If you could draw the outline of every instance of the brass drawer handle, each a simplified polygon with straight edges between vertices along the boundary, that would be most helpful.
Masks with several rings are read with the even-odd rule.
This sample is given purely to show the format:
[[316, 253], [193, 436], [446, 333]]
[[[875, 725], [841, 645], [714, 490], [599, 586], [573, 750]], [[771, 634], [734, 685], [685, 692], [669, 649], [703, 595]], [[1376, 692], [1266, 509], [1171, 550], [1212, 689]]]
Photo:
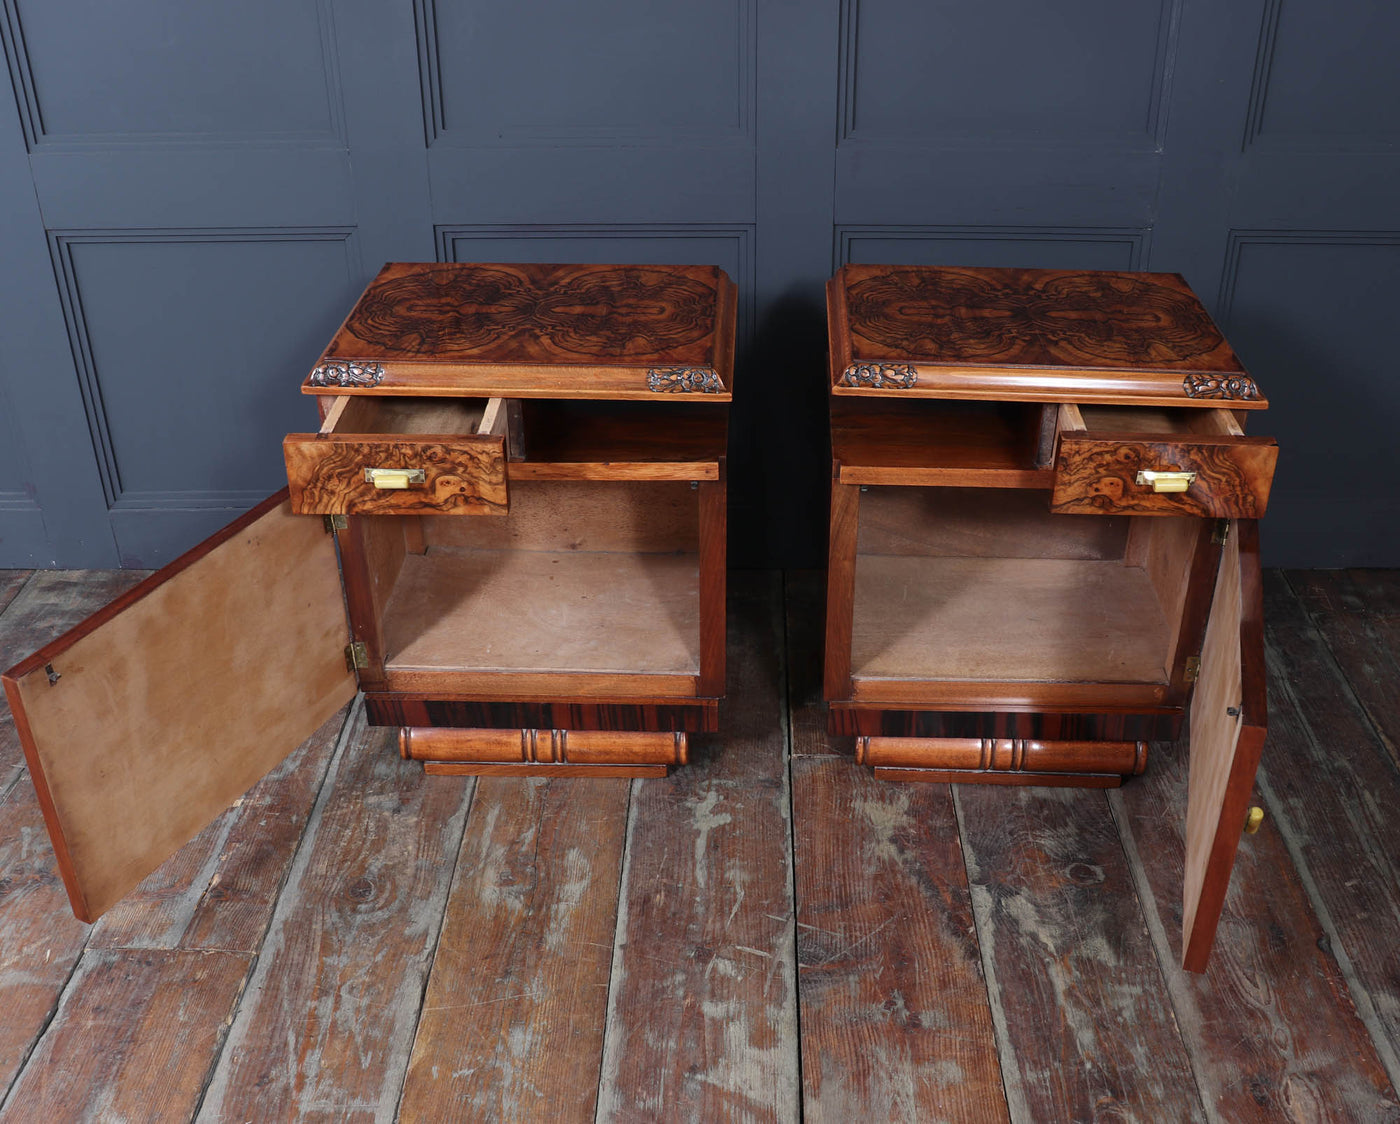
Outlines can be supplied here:
[[365, 468], [364, 473], [365, 481], [371, 483], [378, 489], [405, 489], [414, 484], [422, 484], [426, 482], [425, 470], [405, 468]]
[[1185, 492], [1194, 481], [1197, 473], [1188, 471], [1168, 471], [1140, 470], [1136, 477], [1136, 483], [1141, 486], [1150, 485], [1157, 493], [1176, 493]]

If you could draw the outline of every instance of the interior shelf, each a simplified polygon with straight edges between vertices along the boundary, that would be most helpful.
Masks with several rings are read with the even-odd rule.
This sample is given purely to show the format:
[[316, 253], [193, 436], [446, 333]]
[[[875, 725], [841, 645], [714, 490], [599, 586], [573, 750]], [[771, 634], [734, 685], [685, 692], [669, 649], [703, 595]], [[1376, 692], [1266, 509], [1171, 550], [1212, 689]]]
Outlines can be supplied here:
[[519, 550], [452, 549], [434, 546], [426, 554], [406, 556], [384, 613], [386, 671], [506, 671], [665, 674], [699, 674], [698, 557], [694, 554]]
[[723, 406], [686, 403], [653, 403], [523, 400], [524, 459], [511, 461], [507, 467], [511, 479], [607, 479], [718, 480], [719, 464], [726, 454], [727, 422]]
[[1051, 468], [1035, 466], [1041, 408], [1037, 406], [1014, 403], [862, 399], [832, 404], [832, 440], [839, 481], [846, 484], [891, 484], [1010, 488], [1049, 488], [1054, 484]]
[[851, 669], [855, 679], [1011, 681], [1166, 684], [1170, 629], [1147, 571], [1119, 560], [1056, 558], [942, 557], [915, 555], [859, 555], [856, 567]]

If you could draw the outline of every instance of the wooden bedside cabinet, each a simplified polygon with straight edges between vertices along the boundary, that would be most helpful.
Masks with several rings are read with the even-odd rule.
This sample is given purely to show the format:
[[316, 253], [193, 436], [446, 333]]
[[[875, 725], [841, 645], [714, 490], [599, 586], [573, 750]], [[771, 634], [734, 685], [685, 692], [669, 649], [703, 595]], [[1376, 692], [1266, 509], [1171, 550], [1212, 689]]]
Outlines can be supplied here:
[[724, 686], [727, 416], [732, 387], [736, 291], [722, 271], [707, 267], [390, 264], [371, 283], [302, 386], [320, 404], [321, 428], [284, 441], [289, 487], [5, 674], [4, 683], [75, 914], [93, 921], [296, 747], [361, 688], [370, 724], [400, 727], [399, 749], [431, 772], [633, 776], [659, 774], [686, 761], [686, 733], [716, 730]]
[[1184, 945], [1186, 967], [1201, 970], [1209, 955], [1266, 730], [1257, 520], [1265, 511], [1278, 448], [1271, 439], [1244, 435], [1245, 419], [1268, 404], [1179, 275], [846, 265], [828, 286], [833, 464], [825, 674], [831, 732], [856, 736], [856, 758], [889, 780], [1109, 786], [1146, 769], [1148, 740], [1178, 738], [1189, 705], [1191, 744]]

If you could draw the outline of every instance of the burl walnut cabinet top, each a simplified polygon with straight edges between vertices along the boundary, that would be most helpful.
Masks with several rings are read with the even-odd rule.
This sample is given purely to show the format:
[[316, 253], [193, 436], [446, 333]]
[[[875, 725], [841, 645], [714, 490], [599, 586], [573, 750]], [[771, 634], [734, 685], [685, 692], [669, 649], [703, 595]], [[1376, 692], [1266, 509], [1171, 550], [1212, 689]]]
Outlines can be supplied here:
[[326, 349], [302, 389], [311, 394], [373, 393], [427, 395], [492, 395], [521, 397], [666, 399], [672, 396], [724, 401], [730, 399], [736, 302], [734, 285], [718, 267], [693, 266], [391, 263], [370, 284]]
[[922, 397], [1167, 405], [1194, 405], [1254, 409], [1268, 405], [1195, 295], [1178, 274], [846, 265], [828, 285], [833, 393], [840, 395], [900, 395]]

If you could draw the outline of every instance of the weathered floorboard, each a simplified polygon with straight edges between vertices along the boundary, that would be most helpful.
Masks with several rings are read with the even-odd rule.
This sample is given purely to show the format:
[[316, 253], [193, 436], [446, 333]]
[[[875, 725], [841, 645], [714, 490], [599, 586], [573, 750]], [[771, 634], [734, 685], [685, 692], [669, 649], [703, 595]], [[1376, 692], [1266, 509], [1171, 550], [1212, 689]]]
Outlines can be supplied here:
[[662, 780], [633, 781], [627, 856], [613, 965], [598, 1116], [605, 1120], [795, 1120], [798, 1115], [798, 1058], [786, 762], [784, 758], [780, 596], [778, 582], [740, 574], [730, 586], [728, 693], [721, 736], [694, 739], [691, 765]]
[[85, 954], [53, 1020], [4, 1106], [5, 1121], [51, 1124], [56, 1121], [188, 1121], [196, 1110], [208, 1075], [222, 1047], [229, 1013], [233, 1009], [252, 959], [247, 954], [180, 950], [115, 950]]
[[859, 1119], [990, 1122], [1008, 1117], [966, 878], [948, 785], [884, 783], [850, 761], [826, 756], [793, 761], [793, 795], [804, 1120], [842, 1123]]
[[1179, 968], [1187, 765], [1184, 744], [1154, 746], [1150, 770], [1107, 796], [1136, 874], [1159, 963], [1164, 967], [1178, 1023], [1204, 1103], [1223, 1121], [1327, 1120], [1364, 1122], [1393, 1119], [1398, 1110], [1385, 1071], [1348, 992], [1346, 984], [1277, 831], [1268, 824], [1241, 844], [1208, 970], [1200, 975]]
[[402, 1120], [593, 1121], [601, 1058], [630, 785], [628, 781], [481, 778], [477, 786], [414, 1044], [400, 1109]]
[[0, 1096], [11, 1085], [49, 1019], [85, 945], [89, 926], [74, 918], [45, 829], [42, 814], [33, 788], [24, 777], [5, 794], [0, 794], [0, 1012]]
[[998, 1034], [1007, 1098], [1014, 1120], [1103, 1119], [1115, 1114], [1127, 1119], [1187, 1121], [1203, 1117], [1187, 1054], [1171, 1015], [1170, 1000], [1146, 928], [1122, 848], [1102, 792], [1084, 789], [1018, 788], [969, 785], [954, 788], [979, 938]]
[[200, 1115], [209, 1120], [269, 1120], [293, 1117], [362, 1121], [391, 1116], [397, 1103], [465, 817], [471, 786], [461, 778], [424, 778], [418, 765], [398, 758], [389, 730], [364, 727], [362, 706], [356, 705], [351, 732], [312, 816]]
[[792, 757], [839, 754], [843, 745], [847, 756], [853, 753], [853, 739], [828, 738], [823, 691], [824, 604], [826, 595], [825, 575], [822, 571], [787, 571], [784, 575], [784, 601], [791, 744]]
[[1400, 766], [1400, 626], [1400, 577], [1390, 571], [1289, 571], [1285, 577], [1305, 609], [1312, 624], [1317, 628], [1393, 762]]
[[1318, 633], [1281, 574], [1270, 573], [1265, 576], [1266, 653], [1270, 696], [1270, 736], [1259, 781], [1270, 815], [1287, 846], [1322, 923], [1336, 943], [1343, 970], [1347, 972], [1358, 1011], [1372, 1033], [1392, 1084], [1400, 1084], [1400, 853], [1400, 774]]
[[[1, 614], [18, 593], [33, 572], [29, 570], [0, 570], [0, 612]], [[7, 662], [6, 667], [11, 666]]]

